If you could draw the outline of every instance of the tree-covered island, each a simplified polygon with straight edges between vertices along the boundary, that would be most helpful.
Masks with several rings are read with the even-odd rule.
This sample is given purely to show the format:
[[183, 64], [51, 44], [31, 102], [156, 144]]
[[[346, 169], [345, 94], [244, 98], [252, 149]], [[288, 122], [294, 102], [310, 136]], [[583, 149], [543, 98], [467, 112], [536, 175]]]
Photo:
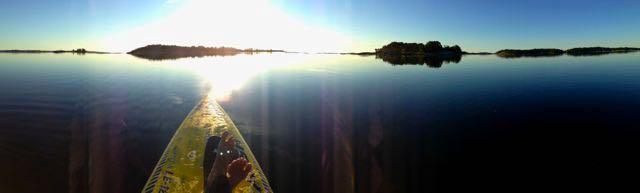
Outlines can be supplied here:
[[461, 57], [464, 53], [459, 45], [449, 46], [444, 46], [438, 41], [430, 41], [425, 44], [421, 43], [392, 42], [378, 49], [375, 49], [376, 58], [378, 58], [393, 65], [403, 65], [407, 64], [420, 65], [425, 65], [436, 68], [440, 67], [445, 63], [458, 63], [461, 59]]
[[171, 59], [175, 59], [187, 57], [219, 56], [229, 56], [236, 55], [242, 53], [250, 53], [248, 54], [265, 52], [269, 53], [276, 52], [284, 52], [283, 50], [261, 49], [240, 49], [229, 47], [215, 47], [193, 46], [187, 46], [165, 45], [155, 44], [157, 45], [148, 45], [134, 50], [127, 53], [135, 56], [147, 59], [156, 60]]

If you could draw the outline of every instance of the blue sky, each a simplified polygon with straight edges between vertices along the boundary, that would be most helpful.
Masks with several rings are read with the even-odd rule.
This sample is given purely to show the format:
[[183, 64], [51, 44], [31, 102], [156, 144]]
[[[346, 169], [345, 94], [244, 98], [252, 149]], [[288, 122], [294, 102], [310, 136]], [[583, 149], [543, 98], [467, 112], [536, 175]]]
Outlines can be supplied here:
[[[127, 49], [146, 43], [198, 44], [212, 46], [223, 43], [243, 47], [252, 47], [251, 42], [240, 36], [234, 36], [239, 30], [256, 31], [269, 30], [265, 23], [277, 28], [285, 28], [293, 24], [303, 26], [280, 31], [275, 30], [265, 34], [287, 34], [280, 36], [253, 35], [253, 42], [272, 37], [273, 41], [259, 42], [257, 46], [278, 48], [305, 49], [300, 42], [309, 41], [306, 47], [312, 47], [316, 44], [325, 43], [321, 48], [327, 51], [341, 50], [367, 51], [392, 41], [423, 42], [439, 39], [443, 44], [458, 44], [468, 51], [494, 51], [504, 48], [527, 48], [550, 47], [565, 48], [585, 46], [640, 46], [640, 0], [547, 0], [526, 1], [502, 0], [452, 0], [442, 1], [432, 0], [412, 1], [354, 0], [298, 0], [294, 1], [274, 0], [260, 3], [245, 2], [240, 6], [220, 0], [208, 0], [204, 3], [196, 4], [190, 2], [206, 0], [39, 0], [2, 0], [0, 27], [0, 49], [69, 49], [77, 47], [92, 49]], [[134, 33], [132, 29], [142, 30], [149, 28], [145, 33], [163, 32], [150, 38], [121, 47], [105, 46], [104, 43], [133, 42], [144, 32]], [[228, 22], [219, 24], [220, 15], [208, 15], [208, 11], [230, 10], [238, 15], [222, 18]], [[271, 20], [259, 20], [252, 24], [251, 19], [242, 19], [243, 15], [256, 18], [266, 15], [274, 15]], [[178, 25], [162, 20], [190, 20], [194, 25]], [[332, 47], [331, 38], [340, 39], [342, 44]], [[192, 34], [184, 28], [198, 28], [191, 31], [202, 31], [202, 34]], [[206, 36], [208, 31], [224, 42]], [[188, 41], [180, 40], [181, 35], [193, 37]], [[250, 14], [263, 9], [270, 9], [255, 15]], [[327, 39], [316, 38], [326, 34]], [[200, 25], [210, 26], [206, 28], [196, 27]], [[196, 37], [204, 37], [200, 43]], [[307, 30], [295, 31], [299, 27]], [[187, 17], [201, 17], [193, 20]], [[250, 7], [258, 3], [260, 7]], [[288, 20], [283, 22], [273, 20]]]

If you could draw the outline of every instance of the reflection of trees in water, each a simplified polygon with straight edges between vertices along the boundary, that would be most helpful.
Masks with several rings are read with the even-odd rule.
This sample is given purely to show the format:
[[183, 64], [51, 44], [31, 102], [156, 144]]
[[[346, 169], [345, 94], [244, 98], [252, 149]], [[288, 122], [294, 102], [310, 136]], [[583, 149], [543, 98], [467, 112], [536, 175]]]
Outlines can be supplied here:
[[381, 59], [385, 62], [389, 63], [393, 65], [425, 65], [425, 63], [428, 67], [435, 68], [440, 68], [444, 64], [455, 63], [459, 63], [463, 56], [455, 54], [451, 55], [434, 55], [430, 56], [420, 55], [392, 55], [386, 54], [388, 55], [376, 55], [376, 59]]
[[134, 56], [145, 59], [150, 60], [175, 60], [183, 58], [199, 58], [215, 56], [234, 56], [240, 53], [225, 53], [221, 54], [201, 55], [194, 55], [178, 53], [172, 53], [170, 54], [150, 54], [146, 55], [136, 54], [131, 54]]

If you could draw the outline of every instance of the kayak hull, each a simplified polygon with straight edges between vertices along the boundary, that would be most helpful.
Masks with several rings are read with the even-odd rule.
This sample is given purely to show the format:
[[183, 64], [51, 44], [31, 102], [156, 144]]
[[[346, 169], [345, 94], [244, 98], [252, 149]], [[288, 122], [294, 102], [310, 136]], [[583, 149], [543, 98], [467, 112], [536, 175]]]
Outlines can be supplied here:
[[204, 192], [204, 185], [205, 173], [203, 166], [205, 146], [209, 137], [216, 136], [220, 136], [225, 131], [232, 135], [236, 141], [236, 148], [242, 157], [249, 161], [253, 166], [251, 171], [246, 179], [238, 184], [233, 191], [236, 193], [268, 193], [272, 192], [267, 179], [258, 163], [246, 142], [237, 128], [219, 104], [213, 99], [209, 97], [205, 97], [189, 114], [177, 130], [160, 158], [143, 189], [141, 193], [170, 193], [174, 192], [187, 193], [200, 193]]

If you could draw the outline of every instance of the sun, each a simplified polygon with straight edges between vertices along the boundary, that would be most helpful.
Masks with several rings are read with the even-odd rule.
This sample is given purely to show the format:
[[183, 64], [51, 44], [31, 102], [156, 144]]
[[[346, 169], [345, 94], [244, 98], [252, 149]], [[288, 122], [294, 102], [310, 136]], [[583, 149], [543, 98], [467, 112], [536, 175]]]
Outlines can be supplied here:
[[280, 49], [291, 51], [312, 52], [328, 52], [341, 51], [352, 43], [351, 39], [345, 35], [335, 30], [312, 25], [290, 16], [267, 0], [192, 0], [180, 4], [176, 10], [165, 17], [141, 26], [115, 34], [102, 41], [103, 45], [109, 49], [126, 51], [149, 44], [172, 44], [189, 46], [193, 45], [216, 46], [228, 46], [240, 48]]

